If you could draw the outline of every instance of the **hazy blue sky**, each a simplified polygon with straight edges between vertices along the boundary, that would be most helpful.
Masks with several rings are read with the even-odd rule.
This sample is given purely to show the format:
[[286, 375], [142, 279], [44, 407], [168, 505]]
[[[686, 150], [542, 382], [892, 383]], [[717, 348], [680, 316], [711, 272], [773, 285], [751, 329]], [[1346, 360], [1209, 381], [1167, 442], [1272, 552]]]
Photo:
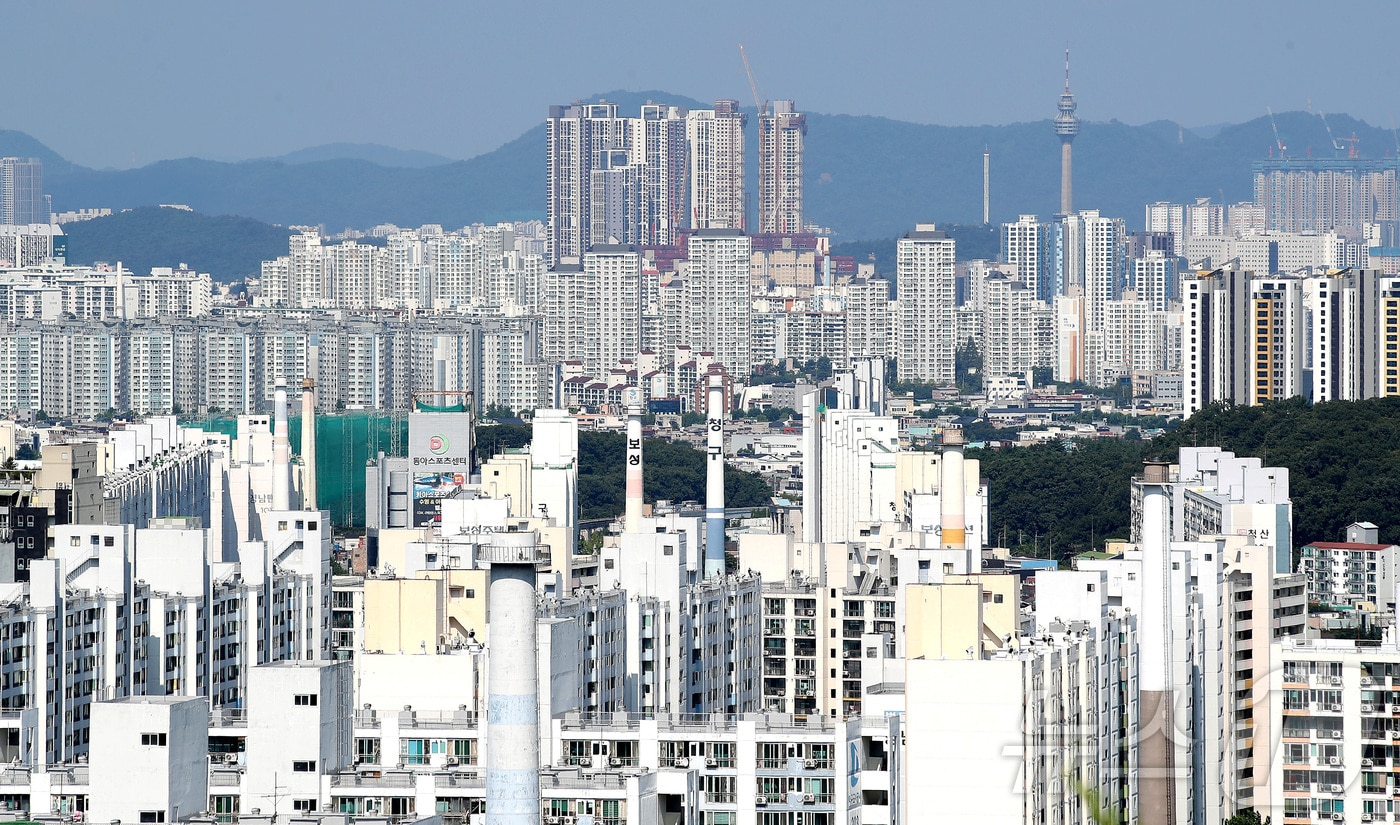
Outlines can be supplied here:
[[367, 2], [191, 2], [180, 0], [85, 2], [3, 0], [0, 27], [6, 31], [0, 127], [28, 132], [70, 159], [93, 166], [126, 166], [191, 155], [229, 159], [271, 155], [326, 142], [372, 142], [463, 158], [491, 149], [543, 119], [547, 105], [614, 89], [660, 89], [708, 100], [718, 96], [751, 100], [736, 46], [745, 42], [763, 96], [794, 99], [808, 111], [875, 115], [949, 125], [996, 124], [1050, 117], [1060, 88], [1063, 47], [1073, 50], [1073, 83], [1083, 118], [1137, 123], [1166, 118], [1191, 126], [1252, 119], [1266, 112], [1306, 108], [1346, 113], [1389, 126], [1398, 82], [1394, 48], [1400, 8], [1393, 0], [1358, 0], [1339, 6], [1303, 2], [1044, 0], [941, 2], [700, 0], [691, 2]]

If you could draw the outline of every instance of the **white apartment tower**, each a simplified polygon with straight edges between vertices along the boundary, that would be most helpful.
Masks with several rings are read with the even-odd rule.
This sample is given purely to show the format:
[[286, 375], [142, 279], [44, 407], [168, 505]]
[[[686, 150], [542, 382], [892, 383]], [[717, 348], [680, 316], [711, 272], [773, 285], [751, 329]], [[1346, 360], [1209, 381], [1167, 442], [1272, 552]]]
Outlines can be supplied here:
[[1034, 296], [1048, 302], [1054, 297], [1056, 285], [1048, 253], [1051, 228], [1039, 222], [1036, 215], [1022, 214], [1015, 223], [1002, 224], [1001, 253], [1001, 262], [1015, 267], [1016, 277], [1030, 287]]
[[998, 271], [992, 271], [984, 280], [982, 347], [984, 357], [983, 372], [989, 377], [1023, 374], [1035, 367], [1050, 366], [1054, 355], [1053, 316], [1044, 302], [1037, 300], [1032, 286]]
[[1400, 349], [1394, 341], [1400, 331], [1400, 278], [1383, 275], [1377, 270], [1346, 270], [1307, 278], [1303, 283], [1304, 299], [1309, 315], [1309, 349], [1306, 365], [1312, 401], [1351, 400], [1400, 394]]
[[625, 149], [628, 136], [625, 121], [619, 117], [616, 103], [603, 103], [551, 107], [546, 123], [548, 140], [546, 223], [547, 227], [546, 259], [552, 265], [564, 256], [580, 257], [590, 245], [590, 194], [592, 173], [604, 151], [614, 149]]
[[956, 242], [932, 224], [919, 224], [898, 241], [896, 263], [900, 329], [896, 356], [899, 379], [951, 384], [955, 381], [956, 322], [955, 315], [955, 270]]
[[745, 229], [745, 146], [744, 129], [748, 117], [740, 112], [737, 101], [721, 99], [716, 101], [713, 109], [690, 111], [686, 117], [686, 132], [689, 149], [690, 217], [689, 225], [695, 229]]
[[773, 101], [771, 110], [763, 112], [759, 119], [759, 232], [766, 234], [779, 233], [788, 234], [802, 232], [805, 225], [803, 206], [803, 161], [806, 126], [805, 114], [797, 112], [793, 100]]
[[641, 348], [641, 256], [633, 246], [596, 244], [583, 258], [583, 275], [593, 283], [591, 292], [597, 296], [596, 312], [590, 314], [597, 319], [597, 330], [591, 331], [596, 345], [597, 359], [595, 364], [585, 366], [597, 374], [615, 367], [624, 359], [635, 359]]
[[1183, 279], [1183, 315], [1182, 336], [1183, 402], [1185, 414], [1189, 415], [1220, 399], [1242, 399], [1246, 396], [1248, 372], [1247, 288], [1248, 274], [1237, 270], [1217, 270], [1212, 272], [1198, 272]]
[[1160, 250], [1148, 250], [1145, 257], [1134, 259], [1131, 263], [1131, 286], [1135, 293], [1138, 301], [1146, 302], [1153, 311], [1164, 312], [1169, 310], [1171, 304], [1176, 297], [1177, 259], [1168, 256]]
[[[632, 134], [630, 150], [632, 163], [639, 166], [639, 224], [634, 242], [643, 245], [668, 245], [676, 242], [682, 229], [687, 225], [685, 201], [688, 193], [685, 181], [688, 173], [685, 109], [653, 103], [641, 106], [640, 118], [630, 120]], [[593, 238], [592, 243], [606, 242], [607, 238]]]
[[857, 359], [870, 357], [887, 358], [892, 357], [890, 284], [886, 279], [875, 277], [857, 277], [845, 286], [846, 343], [844, 360], [849, 363]]
[[37, 158], [2, 157], [0, 161], [0, 225], [48, 224], [50, 218], [43, 192], [42, 162]]
[[1083, 285], [1085, 300], [1085, 311], [1089, 332], [1102, 330], [1102, 310], [1104, 303], [1120, 298], [1125, 279], [1125, 231], [1123, 219], [1100, 216], [1099, 210], [1083, 210], [1064, 219], [1066, 244], [1076, 241], [1079, 245], [1072, 258], [1078, 267], [1066, 267], [1066, 281]]
[[751, 304], [749, 290], [749, 265], [752, 247], [750, 238], [738, 229], [713, 229], [696, 232], [688, 238], [689, 274], [685, 282], [689, 312], [688, 343], [692, 351], [713, 353], [713, 362], [722, 363], [730, 375], [748, 375], [751, 365], [750, 332]]

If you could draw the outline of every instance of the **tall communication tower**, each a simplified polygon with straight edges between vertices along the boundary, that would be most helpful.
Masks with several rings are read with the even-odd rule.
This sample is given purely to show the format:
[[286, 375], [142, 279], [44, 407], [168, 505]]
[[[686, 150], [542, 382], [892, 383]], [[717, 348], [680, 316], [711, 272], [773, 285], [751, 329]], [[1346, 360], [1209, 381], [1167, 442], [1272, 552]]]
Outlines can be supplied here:
[[1054, 121], [1054, 132], [1061, 139], [1062, 147], [1060, 214], [1067, 215], [1072, 212], [1072, 143], [1079, 132], [1080, 122], [1075, 113], [1077, 106], [1070, 88], [1069, 71], [1069, 50], [1066, 48], [1065, 65], [1065, 86], [1058, 105], [1058, 114]]

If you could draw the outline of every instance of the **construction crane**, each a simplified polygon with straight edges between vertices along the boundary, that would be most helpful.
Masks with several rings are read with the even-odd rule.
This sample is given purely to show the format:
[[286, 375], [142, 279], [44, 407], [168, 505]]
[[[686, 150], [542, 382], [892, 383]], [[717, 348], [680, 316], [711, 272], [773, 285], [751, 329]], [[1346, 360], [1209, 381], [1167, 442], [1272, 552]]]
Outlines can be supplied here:
[[1283, 158], [1287, 148], [1281, 140], [1271, 108], [1266, 108], [1270, 121], [1271, 126], [1279, 153], [1279, 159]]
[[[1325, 117], [1325, 113], [1319, 112], [1319, 115], [1323, 123], [1333, 147], [1337, 152], [1346, 151], [1348, 158], [1353, 159], [1358, 157], [1357, 145], [1360, 141], [1355, 132], [1348, 138], [1335, 138]], [[1349, 145], [1344, 148], [1344, 143]]]
[[748, 81], [757, 111], [757, 116], [761, 118], [767, 111], [768, 107], [768, 103], [760, 98], [747, 56], [746, 51], [742, 43], [739, 46], [742, 61], [744, 66]]
[[[766, 117], [769, 109], [769, 102], [760, 98], [744, 45], [740, 42], [739, 47], [743, 64], [757, 111], [759, 135], [759, 150], [760, 162], [759, 181], [761, 190], [765, 174], [762, 168], [763, 148], [766, 144], [767, 130], [773, 126]], [[772, 223], [776, 224], [776, 197], [771, 205], [774, 211]], [[760, 214], [757, 229], [762, 230], [764, 223]], [[762, 211], [763, 198], [760, 191], [760, 211]]]
[[1337, 143], [1348, 143], [1347, 157], [1351, 159], [1358, 158], [1359, 154], [1357, 147], [1360, 139], [1354, 131], [1350, 137], [1337, 139]]

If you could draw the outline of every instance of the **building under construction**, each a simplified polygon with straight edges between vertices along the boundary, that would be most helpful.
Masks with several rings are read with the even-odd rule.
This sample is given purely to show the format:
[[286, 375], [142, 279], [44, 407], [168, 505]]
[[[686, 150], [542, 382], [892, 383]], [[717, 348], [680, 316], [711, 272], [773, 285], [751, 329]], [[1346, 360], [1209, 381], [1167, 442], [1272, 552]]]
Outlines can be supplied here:
[[1400, 220], [1400, 158], [1371, 159], [1348, 158], [1274, 158], [1254, 162], [1255, 205], [1264, 207], [1267, 230], [1304, 233], [1334, 231], [1352, 238], [1361, 237], [1365, 224]]

